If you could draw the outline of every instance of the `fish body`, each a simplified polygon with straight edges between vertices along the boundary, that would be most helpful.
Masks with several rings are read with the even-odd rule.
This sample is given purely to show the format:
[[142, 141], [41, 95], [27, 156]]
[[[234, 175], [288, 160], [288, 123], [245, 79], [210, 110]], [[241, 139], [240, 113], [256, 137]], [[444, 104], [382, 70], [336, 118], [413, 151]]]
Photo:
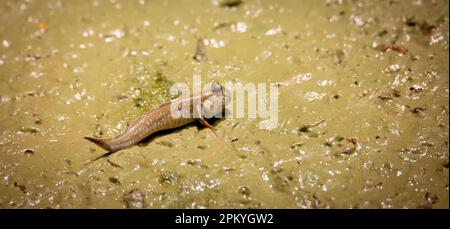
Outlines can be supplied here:
[[[186, 125], [195, 121], [198, 119], [203, 124], [210, 128], [214, 128], [202, 117], [207, 113], [209, 115], [223, 112], [225, 108], [225, 93], [223, 87], [217, 83], [213, 82], [210, 90], [188, 98], [179, 99], [161, 105], [157, 108], [146, 113], [142, 116], [122, 134], [116, 137], [109, 139], [104, 139], [87, 136], [86, 139], [96, 144], [102, 148], [110, 152], [115, 152], [137, 144], [148, 136], [158, 131], [177, 128]], [[182, 108], [181, 104], [188, 104], [188, 106], [190, 116], [184, 118], [179, 112], [179, 115], [174, 115], [173, 111]], [[220, 104], [217, 106], [209, 106], [207, 112], [204, 108], [204, 104], [214, 104], [214, 102], [221, 102], [214, 105]], [[193, 116], [194, 112], [198, 112], [198, 117]]]

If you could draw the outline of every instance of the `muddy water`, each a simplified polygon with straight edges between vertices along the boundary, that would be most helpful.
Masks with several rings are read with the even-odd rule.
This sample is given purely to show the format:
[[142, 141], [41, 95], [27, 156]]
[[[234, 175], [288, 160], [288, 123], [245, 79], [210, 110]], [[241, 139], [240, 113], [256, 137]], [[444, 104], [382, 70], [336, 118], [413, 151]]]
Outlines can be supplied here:
[[[448, 47], [448, 1], [275, 1], [246, 0], [229, 8], [224, 1], [155, 1], [151, 0], [111, 1], [0, 0], [0, 9], [0, 208], [334, 208], [448, 208], [448, 136], [449, 132], [448, 109], [449, 62]], [[258, 129], [259, 119], [225, 119], [215, 122], [216, 132], [196, 124], [154, 136], [140, 144], [89, 164], [84, 164], [106, 152], [82, 138], [87, 135], [111, 137], [120, 133], [146, 110], [171, 98], [167, 90], [175, 82], [192, 83], [192, 74], [200, 74], [204, 82], [279, 82], [279, 126], [271, 130]], [[199, 39], [205, 39], [204, 57], [200, 62], [193, 59]]]

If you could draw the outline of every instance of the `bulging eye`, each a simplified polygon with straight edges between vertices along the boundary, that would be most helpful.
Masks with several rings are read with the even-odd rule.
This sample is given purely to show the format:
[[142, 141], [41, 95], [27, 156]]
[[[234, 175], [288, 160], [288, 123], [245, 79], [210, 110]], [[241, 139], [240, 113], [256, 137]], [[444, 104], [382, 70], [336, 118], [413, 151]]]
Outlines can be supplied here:
[[213, 80], [211, 87], [212, 90], [214, 94], [220, 96], [222, 93], [222, 88], [220, 84], [218, 82], [214, 81]]

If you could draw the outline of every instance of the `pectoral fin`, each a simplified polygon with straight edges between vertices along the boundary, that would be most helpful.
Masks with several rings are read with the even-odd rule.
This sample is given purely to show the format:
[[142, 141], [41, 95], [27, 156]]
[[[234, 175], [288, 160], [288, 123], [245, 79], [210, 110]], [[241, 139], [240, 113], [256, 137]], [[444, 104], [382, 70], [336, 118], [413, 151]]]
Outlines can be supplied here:
[[200, 117], [199, 118], [200, 123], [212, 130], [215, 130], [215, 127], [214, 127], [206, 121], [206, 119], [202, 116], [201, 107], [202, 106], [198, 106], [196, 109]]
[[199, 118], [200, 123], [201, 123], [205, 126], [213, 130], [216, 130], [215, 127], [210, 124], [202, 117]]

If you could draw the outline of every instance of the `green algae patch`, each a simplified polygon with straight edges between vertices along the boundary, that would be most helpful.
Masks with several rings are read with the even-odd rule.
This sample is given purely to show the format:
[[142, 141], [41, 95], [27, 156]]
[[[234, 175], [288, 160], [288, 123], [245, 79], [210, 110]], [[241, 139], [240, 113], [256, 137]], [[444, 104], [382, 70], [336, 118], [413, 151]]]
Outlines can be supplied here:
[[128, 92], [132, 98], [133, 106], [140, 109], [148, 109], [149, 106], [166, 102], [170, 99], [170, 87], [173, 83], [167, 79], [163, 73], [159, 71], [151, 71], [144, 67], [140, 67], [135, 70], [133, 82], [134, 82], [134, 86], [132, 86]]

